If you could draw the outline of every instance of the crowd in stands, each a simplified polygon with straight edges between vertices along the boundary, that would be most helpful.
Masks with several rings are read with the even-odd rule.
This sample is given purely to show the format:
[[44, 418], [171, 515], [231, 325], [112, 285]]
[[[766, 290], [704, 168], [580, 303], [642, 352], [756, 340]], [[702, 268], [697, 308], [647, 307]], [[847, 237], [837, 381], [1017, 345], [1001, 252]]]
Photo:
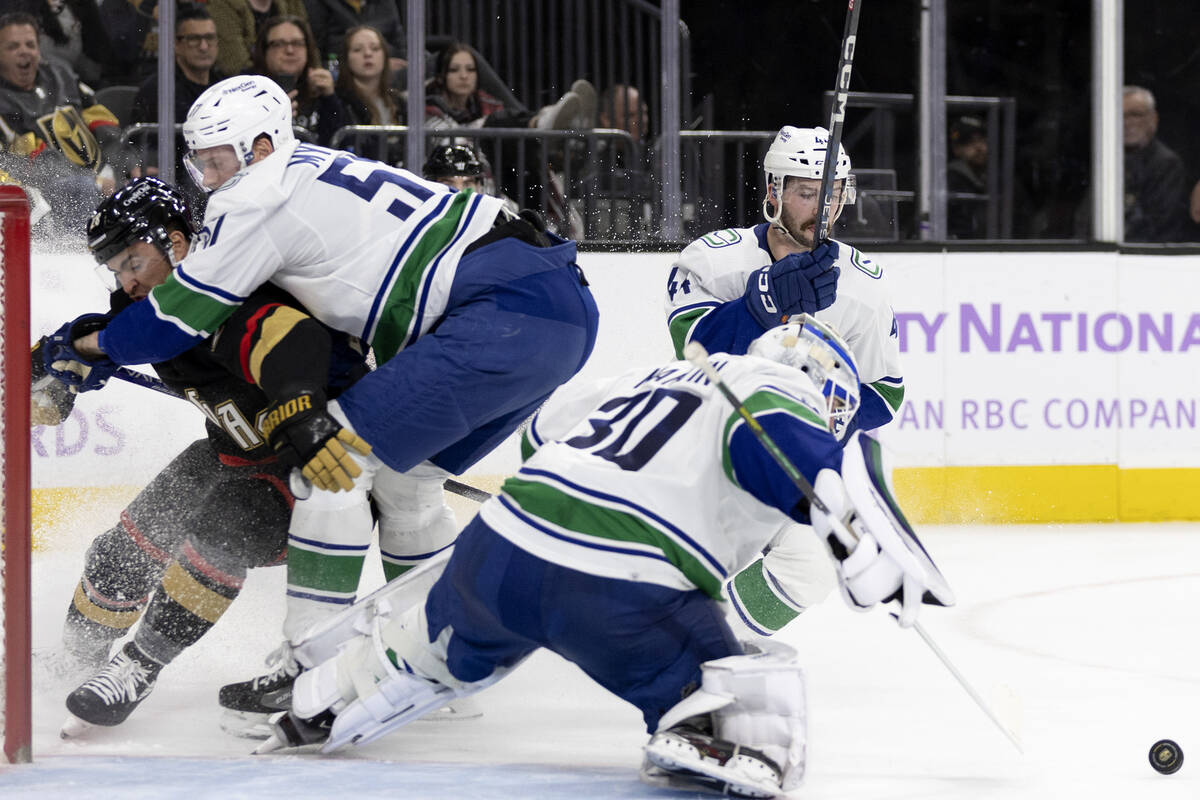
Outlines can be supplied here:
[[[156, 0], [124, 0], [110, 8], [109, 0], [14, 0], [19, 10], [0, 13], [0, 170], [46, 197], [60, 231], [78, 230], [98, 201], [129, 177], [159, 173], [156, 154], [159, 88]], [[348, 125], [397, 125], [406, 122], [405, 32], [394, 0], [209, 0], [177, 4], [174, 19], [174, 120], [182, 123], [193, 102], [206, 88], [228, 76], [245, 73], [267, 74], [292, 96], [295, 123], [317, 144], [332, 144], [337, 131]], [[526, 108], [467, 42], [442, 40], [442, 46], [425, 60], [433, 66], [427, 79], [425, 122], [427, 129], [483, 128], [576, 131], [609, 126], [626, 130], [633, 141], [641, 141], [647, 120], [646, 107], [635, 86], [610, 86], [601, 97], [587, 80], [578, 80], [555, 102], [537, 109]], [[545, 212], [553, 229], [565, 235], [582, 236], [584, 223], [566, 196], [582, 185], [583, 169], [572, 179], [566, 160], [579, 154], [563, 142], [449, 137], [431, 142], [429, 147], [465, 146], [480, 166], [480, 186]], [[393, 133], [366, 155], [401, 165], [404, 155], [403, 140]], [[204, 196], [182, 178], [176, 181], [201, 208]], [[183, 138], [177, 137], [176, 175], [182, 176]]]

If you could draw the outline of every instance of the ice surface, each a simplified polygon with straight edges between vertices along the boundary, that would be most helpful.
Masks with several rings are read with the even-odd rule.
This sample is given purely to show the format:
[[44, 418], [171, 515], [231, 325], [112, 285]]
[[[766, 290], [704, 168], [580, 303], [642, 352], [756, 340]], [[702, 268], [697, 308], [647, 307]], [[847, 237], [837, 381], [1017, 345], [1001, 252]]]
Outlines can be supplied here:
[[[959, 595], [959, 607], [925, 611], [924, 625], [1002, 718], [1021, 734], [1027, 754], [1021, 757], [966, 696], [914, 633], [900, 630], [884, 613], [854, 614], [835, 596], [803, 615], [786, 634], [807, 665], [811, 722], [808, 776], [794, 796], [815, 800], [895, 798], [1179, 798], [1200, 796], [1200, 773], [1189, 769], [1188, 753], [1200, 746], [1200, 654], [1195, 633], [1200, 627], [1200, 532], [1194, 524], [930, 527], [923, 530], [926, 543]], [[236, 797], [603, 798], [688, 796], [640, 785], [635, 779], [644, 735], [638, 714], [554, 655], [539, 654], [479, 698], [485, 716], [469, 722], [419, 722], [373, 744], [337, 755], [248, 756], [252, 743], [220, 732], [215, 697], [220, 684], [258, 673], [262, 657], [275, 646], [282, 609], [282, 568], [253, 571], [241, 597], [209, 635], [165, 670], [155, 692], [124, 725], [69, 742], [58, 739], [65, 689], [35, 675], [35, 765], [0, 768], [0, 797], [78, 797], [99, 786], [110, 797]], [[34, 559], [35, 649], [54, 644], [84, 550], [93, 530], [62, 531], [52, 539], [59, 545]], [[1182, 771], [1172, 776], [1157, 775], [1147, 762], [1148, 747], [1163, 737], [1176, 739], [1186, 753]], [[95, 513], [95, 520], [114, 518], [115, 506]]]

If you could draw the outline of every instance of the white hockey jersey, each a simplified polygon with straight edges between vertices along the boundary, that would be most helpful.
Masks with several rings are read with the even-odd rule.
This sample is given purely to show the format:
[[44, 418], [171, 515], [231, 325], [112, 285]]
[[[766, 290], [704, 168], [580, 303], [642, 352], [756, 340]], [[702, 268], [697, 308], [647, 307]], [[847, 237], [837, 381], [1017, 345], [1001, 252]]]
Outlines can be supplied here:
[[[557, 390], [526, 430], [526, 445], [538, 447], [521, 468], [481, 510], [482, 519], [498, 533], [537, 557], [586, 573], [689, 590], [696, 588], [720, 599], [724, 580], [756, 558], [783, 527], [802, 496], [747, 428], [745, 422], [699, 369], [686, 362], [675, 362], [647, 373], [643, 367], [602, 383], [571, 382]], [[714, 355], [710, 360], [753, 415], [810, 481], [822, 467], [839, 468], [841, 447], [828, 430], [825, 400], [804, 373], [758, 357]]]
[[466, 247], [492, 227], [504, 201], [471, 192], [456, 192], [404, 170], [323, 147], [294, 142], [236, 176], [211, 195], [203, 226], [190, 252], [166, 283], [154, 289], [150, 297], [158, 316], [192, 335], [211, 333], [252, 290], [268, 280], [289, 291], [320, 321], [372, 344], [383, 362], [428, 331], [444, 312], [458, 262]]
[[[903, 401], [903, 380], [899, 357], [898, 332], [883, 267], [852, 246], [839, 242], [839, 277], [835, 302], [814, 316], [832, 325], [845, 339], [855, 357], [861, 382], [879, 395], [872, 428], [891, 420]], [[741, 302], [750, 274], [774, 261], [765, 243], [766, 222], [754, 227], [727, 229], [706, 234], [683, 250], [669, 273], [665, 306], [670, 331], [678, 356], [692, 336], [698, 322], [719, 306], [732, 301]], [[863, 409], [872, 410], [872, 398], [863, 397]]]

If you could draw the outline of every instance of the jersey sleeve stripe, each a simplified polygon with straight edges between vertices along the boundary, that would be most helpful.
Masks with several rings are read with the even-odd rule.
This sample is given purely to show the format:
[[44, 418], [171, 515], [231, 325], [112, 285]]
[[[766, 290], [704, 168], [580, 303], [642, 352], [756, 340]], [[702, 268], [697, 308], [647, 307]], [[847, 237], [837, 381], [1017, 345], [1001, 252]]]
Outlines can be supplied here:
[[[271, 304], [256, 314], [248, 325], [242, 343], [243, 347], [248, 347], [248, 361], [243, 360], [243, 365], [248, 367], [254, 383], [260, 384], [262, 365], [267, 356], [298, 324], [307, 319], [307, 315], [294, 308], [278, 304]], [[256, 339], [253, 327], [258, 329], [258, 334]]]
[[689, 338], [691, 332], [697, 323], [716, 307], [707, 305], [703, 307], [695, 308], [689, 312], [672, 315], [668, 322], [669, 332], [675, 349], [676, 357], [683, 359], [683, 349]]
[[877, 393], [891, 409], [893, 414], [897, 412], [902, 404], [905, 391], [902, 378], [886, 376], [867, 385]]
[[206, 284], [191, 276], [184, 268], [183, 264], [179, 264], [172, 273], [182, 283], [187, 285], [192, 291], [223, 300], [232, 305], [241, 305], [246, 298], [212, 285]]
[[[644, 546], [639, 552], [644, 556], [647, 548], [659, 551], [696, 586], [712, 597], [719, 598], [726, 571], [717, 559], [683, 531], [658, 515], [626, 499], [585, 487], [543, 470], [523, 469], [517, 476], [505, 481], [502, 492], [527, 515], [532, 515], [564, 532], [571, 532], [585, 538], [571, 537], [579, 543], [589, 546], [615, 542]], [[544, 482], [550, 480], [560, 484], [562, 489]]]
[[[756, 419], [765, 414], [778, 413], [786, 413], [805, 423], [824, 430], [829, 430], [826, 421], [816, 412], [792, 397], [776, 389], [764, 388], [755, 392], [743, 400], [743, 405]], [[740, 414], [735, 410], [727, 417], [722, 444], [722, 465], [727, 476], [732, 483], [739, 486], [733, 467], [730, 446], [733, 436], [739, 427], [746, 424]]]
[[178, 279], [178, 267], [164, 283], [154, 288], [149, 296], [158, 317], [174, 324], [192, 335], [205, 336], [214, 331], [233, 314], [241, 300], [236, 300], [231, 303], [193, 290]]

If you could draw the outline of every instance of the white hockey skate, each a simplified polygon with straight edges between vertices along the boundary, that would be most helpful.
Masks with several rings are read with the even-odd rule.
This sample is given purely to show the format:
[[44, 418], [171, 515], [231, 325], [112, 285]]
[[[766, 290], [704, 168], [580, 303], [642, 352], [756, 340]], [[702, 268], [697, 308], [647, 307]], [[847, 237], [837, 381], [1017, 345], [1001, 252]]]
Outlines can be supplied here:
[[645, 759], [640, 775], [642, 781], [651, 785], [743, 798], [773, 798], [781, 793], [781, 771], [773, 761], [760, 751], [716, 738], [686, 722], [655, 734], [644, 747]]

